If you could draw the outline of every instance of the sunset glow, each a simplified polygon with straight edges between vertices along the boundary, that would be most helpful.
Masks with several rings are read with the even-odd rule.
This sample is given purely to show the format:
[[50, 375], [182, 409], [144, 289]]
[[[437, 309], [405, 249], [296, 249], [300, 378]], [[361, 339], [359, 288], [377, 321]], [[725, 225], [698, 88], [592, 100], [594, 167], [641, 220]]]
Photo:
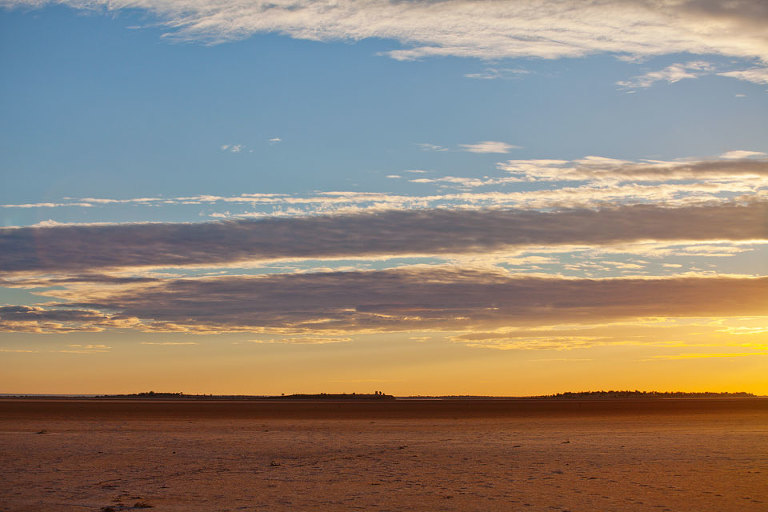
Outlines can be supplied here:
[[461, 1], [372, 2], [153, 0], [139, 2], [0, 0], [0, 109], [0, 393], [132, 393], [151, 389], [187, 393], [258, 394], [385, 391], [395, 395], [531, 395], [598, 389], [768, 392], [768, 14], [761, 2], [663, 1], [659, 2]]

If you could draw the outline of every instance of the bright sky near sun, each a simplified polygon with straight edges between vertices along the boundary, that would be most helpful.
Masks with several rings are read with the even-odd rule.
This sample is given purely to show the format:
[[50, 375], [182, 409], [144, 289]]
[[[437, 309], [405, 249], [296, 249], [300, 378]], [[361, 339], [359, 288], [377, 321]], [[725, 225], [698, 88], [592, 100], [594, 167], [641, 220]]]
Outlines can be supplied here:
[[364, 392], [379, 389], [396, 394], [537, 394], [597, 388], [768, 392], [768, 4], [752, 1], [669, 0], [365, 1], [61, 0], [0, 0], [0, 393], [94, 393], [156, 390], [198, 393]]

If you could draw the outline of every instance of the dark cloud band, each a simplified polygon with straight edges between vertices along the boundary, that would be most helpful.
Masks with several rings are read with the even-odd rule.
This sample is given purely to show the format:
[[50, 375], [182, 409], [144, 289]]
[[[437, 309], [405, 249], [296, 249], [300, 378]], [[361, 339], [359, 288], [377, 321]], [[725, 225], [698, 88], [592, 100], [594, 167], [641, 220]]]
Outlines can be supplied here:
[[102, 268], [220, 264], [240, 261], [291, 258], [364, 257], [379, 255], [434, 255], [495, 250], [513, 246], [577, 244], [595, 245], [646, 240], [744, 240], [768, 238], [768, 202], [755, 202], [747, 205], [727, 205], [674, 208], [640, 205], [598, 210], [570, 210], [554, 212], [540, 212], [509, 210], [445, 210], [391, 211], [369, 214], [187, 224], [147, 224], [35, 227], [0, 229], [0, 271], [79, 272]]
[[0, 324], [7, 330], [24, 323], [45, 320], [89, 322], [95, 311], [107, 312], [99, 325], [137, 318], [143, 328], [159, 330], [239, 331], [278, 330], [303, 333], [321, 331], [329, 332], [481, 329], [555, 324], [570, 322], [590, 324], [629, 318], [668, 317], [768, 316], [768, 278], [751, 278], [582, 279], [535, 278], [449, 268], [412, 268], [370, 272], [343, 272], [176, 280], [105, 294], [102, 290], [89, 301], [86, 293], [81, 302], [68, 304], [55, 310], [17, 307], [0, 310]]

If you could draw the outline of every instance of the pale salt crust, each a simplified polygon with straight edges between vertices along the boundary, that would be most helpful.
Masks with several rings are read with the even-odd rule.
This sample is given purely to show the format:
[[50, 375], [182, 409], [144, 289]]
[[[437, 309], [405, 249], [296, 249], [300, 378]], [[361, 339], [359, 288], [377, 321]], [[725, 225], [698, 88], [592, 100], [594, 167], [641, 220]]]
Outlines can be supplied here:
[[547, 416], [516, 418], [432, 419], [222, 419], [208, 418], [134, 419], [20, 418], [0, 414], [0, 511], [15, 512], [141, 510], [137, 505], [160, 511], [403, 511], [678, 511], [763, 512], [768, 510], [768, 412], [748, 412], [641, 415]]

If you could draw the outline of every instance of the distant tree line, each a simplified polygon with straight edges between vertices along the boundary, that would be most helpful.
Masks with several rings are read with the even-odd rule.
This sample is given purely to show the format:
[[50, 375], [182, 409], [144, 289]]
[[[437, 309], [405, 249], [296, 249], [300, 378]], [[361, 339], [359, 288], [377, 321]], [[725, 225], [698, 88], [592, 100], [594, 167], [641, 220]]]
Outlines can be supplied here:
[[235, 400], [311, 400], [394, 400], [395, 396], [386, 394], [381, 391], [374, 391], [374, 393], [344, 393], [336, 394], [330, 393], [308, 394], [296, 394], [275, 396], [251, 395], [213, 395], [199, 394], [187, 395], [181, 392], [174, 393], [170, 392], [162, 392], [148, 391], [131, 394], [102, 395], [97, 398], [120, 399], [136, 398], [149, 399], [181, 399], [200, 400], [204, 399]]
[[380, 391], [376, 391], [373, 393], [353, 393], [349, 394], [345, 393], [337, 394], [328, 393], [310, 394], [295, 394], [276, 397], [264, 397], [262, 398], [275, 399], [287, 399], [310, 400], [394, 400], [395, 396], [386, 394]]
[[545, 395], [546, 398], [566, 399], [573, 398], [742, 398], [755, 397], [755, 394], [744, 392], [669, 392], [629, 390], [616, 391], [612, 390], [606, 391], [602, 390], [598, 391], [567, 392], [550, 395]]

